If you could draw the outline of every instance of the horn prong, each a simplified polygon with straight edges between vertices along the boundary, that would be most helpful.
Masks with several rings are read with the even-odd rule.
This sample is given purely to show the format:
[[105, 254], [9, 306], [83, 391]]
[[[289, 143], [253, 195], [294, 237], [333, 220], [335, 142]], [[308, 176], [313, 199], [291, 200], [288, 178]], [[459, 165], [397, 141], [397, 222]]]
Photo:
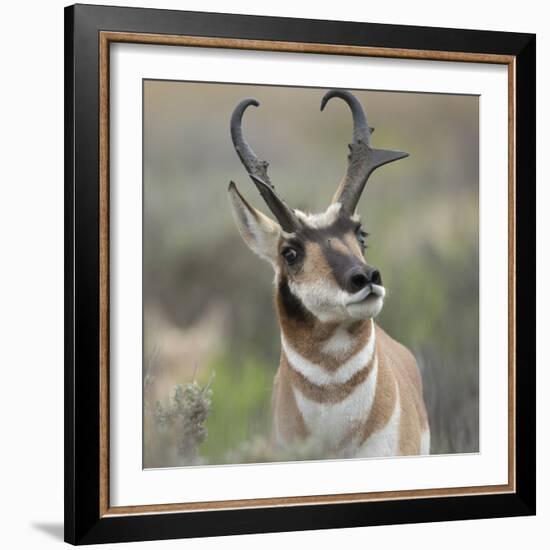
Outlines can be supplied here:
[[407, 157], [409, 153], [371, 148], [371, 138], [374, 128], [368, 125], [367, 118], [361, 105], [357, 98], [348, 91], [338, 90], [330, 90], [323, 97], [321, 103], [321, 111], [325, 108], [327, 102], [333, 97], [337, 97], [345, 101], [351, 110], [353, 119], [353, 141], [349, 146], [350, 150], [346, 174], [337, 190], [332, 202], [342, 203], [342, 210], [351, 215], [355, 210], [366, 183], [371, 173], [377, 168], [388, 163]]
[[296, 231], [299, 227], [300, 223], [293, 210], [286, 204], [284, 200], [277, 195], [271, 182], [267, 171], [269, 164], [267, 161], [258, 158], [244, 137], [242, 126], [242, 118], [245, 111], [251, 105], [256, 107], [261, 104], [254, 98], [245, 98], [238, 103], [232, 114], [230, 122], [230, 128], [232, 141], [236, 151], [249, 176], [256, 186], [265, 202], [277, 219], [284, 230], [291, 233]]

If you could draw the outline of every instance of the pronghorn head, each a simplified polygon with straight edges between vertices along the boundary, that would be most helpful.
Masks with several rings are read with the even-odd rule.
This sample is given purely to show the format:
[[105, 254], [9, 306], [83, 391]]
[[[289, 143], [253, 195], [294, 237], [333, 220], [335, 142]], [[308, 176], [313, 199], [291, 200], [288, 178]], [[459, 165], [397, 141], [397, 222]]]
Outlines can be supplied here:
[[234, 146], [249, 175], [278, 222], [272, 220], [251, 206], [242, 196], [232, 181], [229, 186], [229, 194], [236, 222], [244, 241], [254, 252], [271, 263], [275, 271], [278, 299], [289, 316], [313, 315], [322, 322], [337, 322], [375, 317], [382, 309], [385, 293], [380, 271], [366, 262], [365, 253], [367, 234], [355, 210], [369, 175], [379, 166], [406, 157], [407, 153], [372, 148], [370, 142], [373, 128], [369, 127], [365, 114], [357, 98], [347, 91], [331, 90], [322, 98], [321, 111], [332, 97], [339, 97], [347, 103], [353, 115], [353, 140], [351, 144], [346, 175], [339, 186], [328, 209], [321, 214], [308, 214], [291, 208], [276, 193], [267, 173], [268, 163], [258, 158], [244, 138], [242, 130], [242, 115], [250, 105], [259, 106], [259, 102], [252, 98], [243, 99], [236, 107], [231, 118], [231, 134]]

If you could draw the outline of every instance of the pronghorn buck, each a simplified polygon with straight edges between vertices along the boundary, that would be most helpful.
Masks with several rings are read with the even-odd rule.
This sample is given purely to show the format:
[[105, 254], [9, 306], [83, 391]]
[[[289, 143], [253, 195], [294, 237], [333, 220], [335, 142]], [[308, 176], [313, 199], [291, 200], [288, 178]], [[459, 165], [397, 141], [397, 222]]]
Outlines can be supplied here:
[[275, 272], [275, 300], [281, 332], [281, 357], [273, 388], [273, 436], [276, 443], [283, 446], [315, 439], [320, 440], [331, 456], [364, 457], [429, 454], [430, 434], [425, 406], [423, 401], [421, 377], [414, 357], [408, 349], [385, 333], [373, 320], [381, 311], [386, 293], [380, 271], [365, 261], [366, 234], [355, 210], [368, 178], [375, 169], [387, 163], [406, 157], [407, 153], [378, 149], [371, 147], [372, 129], [357, 98], [348, 91], [331, 90], [322, 98], [321, 111], [332, 97], [340, 98], [347, 103], [353, 115], [353, 135], [346, 174], [326, 211], [319, 214], [308, 214], [289, 207], [276, 193], [267, 173], [268, 163], [257, 157], [243, 136], [242, 117], [247, 107], [260, 105], [254, 98], [243, 99], [236, 107], [231, 118], [231, 137], [240, 159], [277, 222], [252, 207], [242, 196], [233, 181], [229, 186], [229, 196], [237, 225], [246, 244], [258, 255], [271, 263]]

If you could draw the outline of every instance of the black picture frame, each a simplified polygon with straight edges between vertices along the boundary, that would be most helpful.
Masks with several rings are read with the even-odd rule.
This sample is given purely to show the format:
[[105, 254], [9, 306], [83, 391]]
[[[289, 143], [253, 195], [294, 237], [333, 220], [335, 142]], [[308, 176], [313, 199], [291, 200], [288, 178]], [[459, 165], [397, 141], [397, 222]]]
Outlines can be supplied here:
[[[530, 515], [535, 514], [536, 431], [535, 418], [535, 152], [535, 89], [536, 35], [529, 34], [330, 21], [84, 5], [66, 7], [65, 13], [65, 540], [73, 544], [82, 544], [316, 529]], [[214, 37], [313, 44], [327, 44], [426, 51], [462, 52], [513, 56], [515, 67], [515, 205], [516, 281], [514, 293], [516, 357], [515, 402], [515, 491], [510, 493], [341, 503], [144, 514], [108, 515], [100, 514], [100, 347], [100, 227], [99, 72], [101, 31]]]

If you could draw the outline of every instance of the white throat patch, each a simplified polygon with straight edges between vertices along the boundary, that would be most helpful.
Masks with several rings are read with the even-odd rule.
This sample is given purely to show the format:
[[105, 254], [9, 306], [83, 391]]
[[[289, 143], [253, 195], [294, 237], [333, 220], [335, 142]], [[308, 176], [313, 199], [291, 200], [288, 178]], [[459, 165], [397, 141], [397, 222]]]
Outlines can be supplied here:
[[346, 354], [351, 349], [354, 344], [354, 339], [345, 328], [339, 327], [323, 345], [322, 348], [323, 353], [336, 357]]
[[375, 349], [375, 335], [374, 324], [372, 324], [370, 337], [363, 348], [346, 361], [333, 372], [327, 370], [320, 365], [313, 363], [293, 349], [281, 333], [281, 339], [282, 347], [284, 351], [291, 368], [297, 371], [307, 380], [311, 383], [320, 386], [334, 384], [342, 384], [348, 382], [355, 374], [368, 365], [374, 355]]

